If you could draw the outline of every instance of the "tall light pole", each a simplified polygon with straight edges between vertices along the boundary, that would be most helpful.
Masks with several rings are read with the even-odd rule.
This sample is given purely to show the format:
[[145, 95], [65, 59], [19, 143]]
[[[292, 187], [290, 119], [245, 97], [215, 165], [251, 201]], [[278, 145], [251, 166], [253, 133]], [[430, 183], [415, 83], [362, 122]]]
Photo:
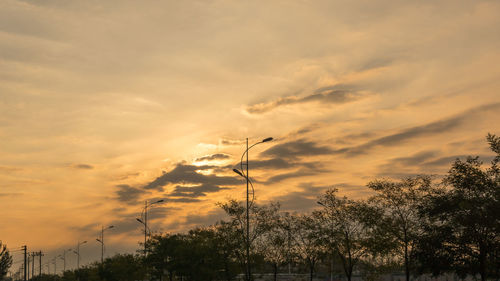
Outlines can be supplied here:
[[112, 225], [105, 228], [102, 226], [101, 230], [101, 234], [99, 238], [96, 238], [96, 242], [97, 240], [100, 244], [101, 242], [101, 264], [103, 263], [104, 251], [104, 231], [110, 229], [114, 227], [113, 225]]
[[32, 252], [31, 255], [32, 260], [31, 267], [32, 267], [31, 272], [31, 277], [32, 275], [31, 279], [33, 279], [34, 275], [35, 268], [34, 263], [35, 265], [35, 260], [36, 252]]
[[[274, 139], [270, 137], [254, 144], [249, 147], [248, 142], [248, 138], [246, 138], [246, 150], [242, 155], [240, 161], [240, 167], [241, 171], [236, 169], [233, 169], [234, 172], [246, 179], [246, 264], [247, 268], [246, 279], [248, 281], [252, 280], [250, 261], [250, 244], [249, 229], [250, 225], [249, 218], [249, 186], [250, 182], [249, 175], [249, 168], [248, 161], [249, 157], [248, 153], [251, 148], [261, 143], [268, 142]], [[243, 167], [243, 159], [246, 154], [246, 173], [244, 172]]]
[[80, 242], [78, 241], [76, 249], [76, 252], [74, 249], [73, 251], [77, 256], [77, 270], [79, 270], [80, 264], [80, 245], [87, 243], [87, 241]]
[[71, 251], [71, 249], [67, 249], [69, 250], [63, 250], [63, 254], [61, 255], [58, 256], [63, 260], [63, 272], [66, 271], [66, 251]]
[[146, 256], [147, 250], [147, 246], [148, 226], [148, 207], [152, 206], [152, 205], [164, 202], [164, 200], [162, 199], [157, 201], [148, 203], [148, 200], [145, 200], [145, 204], [143, 209], [141, 213], [141, 218], [136, 218], [137, 221], [144, 225], [144, 256]]
[[[147, 277], [148, 271], [148, 266], [146, 256], [147, 258], [147, 248], [148, 226], [148, 207], [151, 207], [152, 205], [157, 204], [164, 202], [164, 201], [165, 200], [161, 199], [154, 202], [149, 202], [148, 204], [148, 200], [145, 200], [145, 204], [143, 209], [141, 212], [141, 218], [136, 218], [137, 221], [144, 225], [144, 270]], [[149, 231], [149, 236], [151, 235], [151, 231]]]

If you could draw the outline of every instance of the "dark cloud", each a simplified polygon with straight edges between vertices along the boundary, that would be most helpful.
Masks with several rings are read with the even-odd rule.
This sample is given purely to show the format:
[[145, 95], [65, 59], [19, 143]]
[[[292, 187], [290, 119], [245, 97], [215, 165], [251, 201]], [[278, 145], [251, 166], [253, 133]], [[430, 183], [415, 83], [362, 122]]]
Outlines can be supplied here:
[[166, 198], [168, 199], [164, 199], [168, 202], [186, 203], [192, 203], [201, 201], [199, 199], [191, 198]]
[[345, 135], [339, 138], [334, 139], [333, 141], [337, 144], [345, 145], [355, 143], [360, 141], [361, 140], [375, 137], [377, 135], [373, 132], [365, 132], [361, 133], [353, 133]]
[[229, 189], [227, 188], [212, 184], [208, 184], [204, 183], [206, 184], [202, 184], [194, 186], [181, 186], [179, 185], [175, 187], [174, 191], [169, 194], [169, 197], [194, 198], [196, 198], [206, 196], [206, 193], [210, 193], [217, 192], [224, 189]]
[[334, 86], [324, 87], [318, 89], [311, 94], [303, 97], [291, 96], [280, 98], [274, 101], [252, 105], [247, 107], [247, 112], [253, 114], [262, 114], [281, 106], [314, 102], [318, 102], [330, 104], [342, 104], [354, 101], [359, 99], [364, 96], [355, 90], [349, 89], [350, 87], [343, 85], [336, 85]]
[[82, 234], [83, 237], [87, 237], [88, 236], [92, 237], [94, 233], [96, 233], [100, 228], [101, 227], [100, 224], [94, 223], [89, 223], [91, 224], [81, 225], [74, 225], [69, 227], [69, 228], [78, 232]]
[[416, 138], [441, 134], [448, 132], [451, 130], [458, 128], [465, 123], [465, 121], [478, 114], [488, 111], [498, 110], [500, 107], [500, 103], [480, 106], [467, 111], [453, 117], [419, 126], [405, 129], [397, 133], [375, 139], [360, 145], [338, 149], [333, 152], [335, 154], [346, 154], [352, 156], [360, 155], [375, 147], [381, 146], [381, 147], [401, 144], [402, 143]]
[[299, 139], [284, 143], [278, 144], [268, 149], [261, 153], [262, 156], [276, 157], [282, 159], [297, 159], [298, 157], [309, 156], [325, 155], [335, 152], [329, 147], [325, 146], [321, 146], [316, 143], [312, 141], [308, 141], [303, 139]]
[[163, 191], [165, 185], [172, 184], [177, 184], [173, 191], [165, 195], [165, 196], [169, 202], [180, 202], [185, 203], [198, 202], [200, 197], [204, 197], [208, 193], [212, 193], [231, 188], [233, 186], [240, 183], [239, 179], [235, 176], [219, 176], [215, 173], [207, 175], [196, 172], [199, 170], [207, 170], [212, 169], [217, 170], [221, 170], [221, 167], [208, 165], [202, 166], [189, 165], [181, 163], [169, 172], [164, 172], [161, 176], [144, 186], [144, 189], [151, 190]]
[[133, 203], [137, 202], [139, 198], [140, 198], [145, 194], [150, 192], [145, 191], [145, 190], [133, 187], [130, 186], [125, 184], [120, 184], [122, 185], [117, 185], [118, 190], [115, 192], [119, 201], [129, 203]]
[[[390, 159], [387, 163], [381, 166], [382, 171], [379, 175], [387, 176], [390, 175], [394, 177], [409, 176], [417, 175], [418, 173], [433, 172], [443, 172], [443, 170], [436, 170], [436, 168], [444, 168], [451, 167], [452, 163], [457, 159], [465, 160], [470, 155], [454, 155], [435, 158], [440, 154], [436, 151], [423, 151], [407, 157], [402, 157]], [[483, 155], [479, 157], [485, 162], [491, 161], [494, 157]], [[413, 170], [417, 169], [416, 172], [411, 172], [405, 173], [404, 170]], [[397, 174], [393, 171], [400, 171]]]
[[77, 169], [93, 169], [95, 168], [91, 165], [87, 164], [74, 164], [70, 166]]
[[[148, 209], [148, 220], [157, 220], [164, 219], [173, 214], [174, 212], [179, 210], [179, 208], [170, 207], [161, 205], [156, 205], [155, 207], [149, 208]], [[163, 203], [168, 205], [168, 202]]]
[[140, 223], [134, 218], [129, 218], [131, 219], [125, 219], [118, 221], [112, 222], [111, 225], [115, 226], [112, 230], [112, 234], [130, 234], [134, 232], [134, 231], [143, 233], [144, 226]]
[[324, 171], [319, 170], [316, 170], [303, 169], [290, 172], [279, 174], [271, 177], [264, 181], [265, 184], [273, 184], [287, 179], [304, 177], [307, 176], [315, 175]]
[[[452, 156], [442, 157], [434, 160], [423, 163], [423, 165], [428, 166], [435, 167], [446, 166], [451, 167], [452, 163], [456, 161], [456, 159], [460, 159], [464, 161], [469, 155], [454, 155]], [[489, 156], [483, 155], [484, 156], [480, 156], [480, 160], [484, 162], [485, 163], [490, 162], [492, 161], [494, 157], [493, 156]]]
[[[206, 175], [196, 172], [198, 170], [203, 170], [208, 168], [205, 166], [200, 166], [188, 165], [180, 163], [174, 169], [169, 172], [164, 172], [164, 174], [157, 178], [143, 187], [146, 189], [155, 189], [163, 192], [163, 187], [168, 184], [204, 184], [217, 185], [228, 186], [238, 184], [238, 180], [236, 177], [222, 176], [218, 176], [214, 174]], [[215, 166], [208, 166], [211, 167], [217, 167]]]
[[221, 139], [220, 142], [221, 145], [225, 145], [229, 146], [240, 145], [244, 144], [246, 142], [243, 140], [239, 140], [225, 139]]
[[197, 158], [195, 161], [195, 162], [206, 161], [220, 160], [229, 159], [230, 157], [230, 155], [225, 154], [221, 153], [217, 153], [217, 154], [208, 155], [203, 157]]
[[395, 60], [394, 58], [382, 57], [378, 58], [372, 59], [363, 63], [358, 69], [359, 72], [366, 71], [376, 69], [389, 66], [393, 64]]
[[129, 173], [121, 175], [115, 177], [114, 180], [118, 181], [122, 181], [130, 179], [136, 177], [140, 175], [140, 172], [135, 172], [133, 173]]
[[8, 173], [22, 170], [21, 168], [8, 166], [0, 166], [0, 172], [3, 172]]
[[394, 169], [395, 167], [404, 166], [413, 166], [420, 165], [425, 162], [431, 159], [432, 159], [438, 155], [438, 151], [422, 151], [407, 157], [401, 157], [390, 159], [388, 163], [384, 165], [385, 168]]
[[25, 194], [23, 193], [0, 193], [0, 197], [17, 197], [22, 196]]

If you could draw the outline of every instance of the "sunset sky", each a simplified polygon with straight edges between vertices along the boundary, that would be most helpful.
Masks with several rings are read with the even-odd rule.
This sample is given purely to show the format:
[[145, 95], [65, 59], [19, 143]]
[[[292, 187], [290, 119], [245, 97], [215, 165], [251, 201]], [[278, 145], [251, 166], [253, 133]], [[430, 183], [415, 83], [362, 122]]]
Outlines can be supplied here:
[[[106, 235], [107, 254], [134, 252], [142, 239], [141, 226], [136, 220], [146, 199], [167, 201], [151, 210], [151, 226], [154, 232], [182, 232], [199, 225], [211, 225], [224, 216], [215, 204], [232, 198], [244, 200], [245, 181], [232, 172], [245, 148], [245, 138], [252, 144], [270, 136], [274, 141], [261, 144], [250, 150], [250, 174], [255, 183], [257, 203], [281, 202], [282, 209], [303, 212], [316, 208], [316, 199], [326, 188], [337, 187], [341, 193], [355, 199], [370, 196], [365, 184], [376, 178], [400, 178], [421, 173], [444, 175], [455, 158], [478, 154], [487, 163], [492, 155], [485, 140], [486, 133], [500, 134], [500, 1], [290, 1], [133, 1], [1, 0], [0, 5], [0, 211], [0, 240], [13, 249], [27, 244], [29, 249], [46, 251], [48, 259], [84, 240], [90, 241], [82, 249], [82, 264], [98, 260], [100, 246], [95, 240], [101, 225], [115, 225]], [[68, 267], [74, 267], [75, 254], [68, 257]]]

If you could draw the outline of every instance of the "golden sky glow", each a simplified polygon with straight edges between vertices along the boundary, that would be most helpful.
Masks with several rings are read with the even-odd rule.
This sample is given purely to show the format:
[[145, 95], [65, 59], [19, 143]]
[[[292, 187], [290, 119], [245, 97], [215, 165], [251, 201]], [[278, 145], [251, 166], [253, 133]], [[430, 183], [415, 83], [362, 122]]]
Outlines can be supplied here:
[[101, 224], [117, 226], [108, 233], [108, 253], [135, 251], [141, 238], [141, 225], [135, 221], [145, 199], [164, 198], [168, 202], [151, 211], [153, 231], [174, 232], [212, 223], [223, 216], [214, 203], [231, 198], [244, 198], [244, 182], [231, 171], [243, 153], [245, 138], [250, 138], [250, 144], [272, 135], [276, 141], [261, 144], [250, 151], [251, 170], [259, 203], [278, 199], [286, 210], [306, 211], [315, 207], [316, 197], [329, 187], [336, 186], [344, 194], [357, 198], [366, 197], [365, 183], [379, 177], [397, 178], [420, 173], [444, 174], [454, 158], [469, 155], [491, 156], [484, 138], [488, 132], [500, 134], [500, 3], [496, 1], [107, 1], [25, 1], [3, 0], [0, 4], [0, 210], [4, 215], [0, 223], [0, 239], [11, 248], [26, 244], [32, 249], [53, 253], [75, 245], [78, 240], [90, 240], [83, 252], [83, 264], [98, 257], [96, 237]]

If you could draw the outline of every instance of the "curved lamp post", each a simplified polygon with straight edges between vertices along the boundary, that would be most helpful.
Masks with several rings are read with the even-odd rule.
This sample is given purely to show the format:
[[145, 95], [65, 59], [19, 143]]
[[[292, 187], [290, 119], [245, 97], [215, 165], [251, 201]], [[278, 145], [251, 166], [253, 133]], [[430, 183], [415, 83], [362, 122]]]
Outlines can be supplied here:
[[104, 231], [110, 229], [114, 227], [113, 225], [112, 225], [105, 228], [102, 226], [101, 230], [101, 234], [99, 238], [96, 238], [96, 241], [100, 243], [101, 243], [101, 264], [103, 263], [104, 251]]
[[63, 254], [58, 256], [63, 260], [63, 272], [66, 271], [66, 253], [67, 251], [71, 251], [73, 249], [68, 249], [66, 250], [67, 249], [63, 250]]
[[[233, 169], [234, 172], [246, 179], [246, 263], [247, 269], [246, 276], [246, 280], [249, 281], [251, 280], [250, 251], [250, 247], [249, 226], [250, 226], [249, 221], [249, 184], [251, 184], [249, 177], [249, 169], [248, 160], [249, 158], [248, 153], [251, 148], [259, 144], [271, 141], [274, 139], [270, 137], [254, 144], [249, 147], [248, 142], [248, 137], [246, 140], [246, 150], [242, 155], [240, 161], [240, 169], [242, 170]], [[246, 154], [246, 164], [243, 164], [243, 159]], [[246, 165], [246, 174], [243, 168], [243, 165]]]
[[80, 263], [80, 245], [87, 243], [87, 241], [82, 241], [84, 242], [79, 242], [77, 243], [76, 252], [74, 249], [73, 251], [77, 256], [77, 269], [79, 269]]
[[[148, 226], [148, 207], [150, 207], [153, 205], [158, 204], [164, 202], [164, 201], [165, 200], [161, 199], [154, 202], [148, 202], [148, 200], [145, 200], [145, 204], [143, 209], [141, 212], [141, 218], [136, 218], [136, 220], [140, 223], [144, 225], [144, 270], [147, 276], [148, 272], [148, 266], [146, 258], [147, 256], [147, 240], [149, 227]], [[149, 236], [151, 233], [151, 231], [149, 231]]]
[[[148, 207], [152, 206], [152, 205], [164, 202], [164, 200], [163, 199], [153, 202], [148, 202], [148, 200], [145, 200], [145, 204], [143, 209], [141, 212], [141, 218], [136, 218], [136, 220], [140, 223], [144, 225], [144, 256], [146, 256], [147, 249], [146, 244], [147, 244], [148, 228]], [[148, 232], [151, 233], [151, 231]]]

